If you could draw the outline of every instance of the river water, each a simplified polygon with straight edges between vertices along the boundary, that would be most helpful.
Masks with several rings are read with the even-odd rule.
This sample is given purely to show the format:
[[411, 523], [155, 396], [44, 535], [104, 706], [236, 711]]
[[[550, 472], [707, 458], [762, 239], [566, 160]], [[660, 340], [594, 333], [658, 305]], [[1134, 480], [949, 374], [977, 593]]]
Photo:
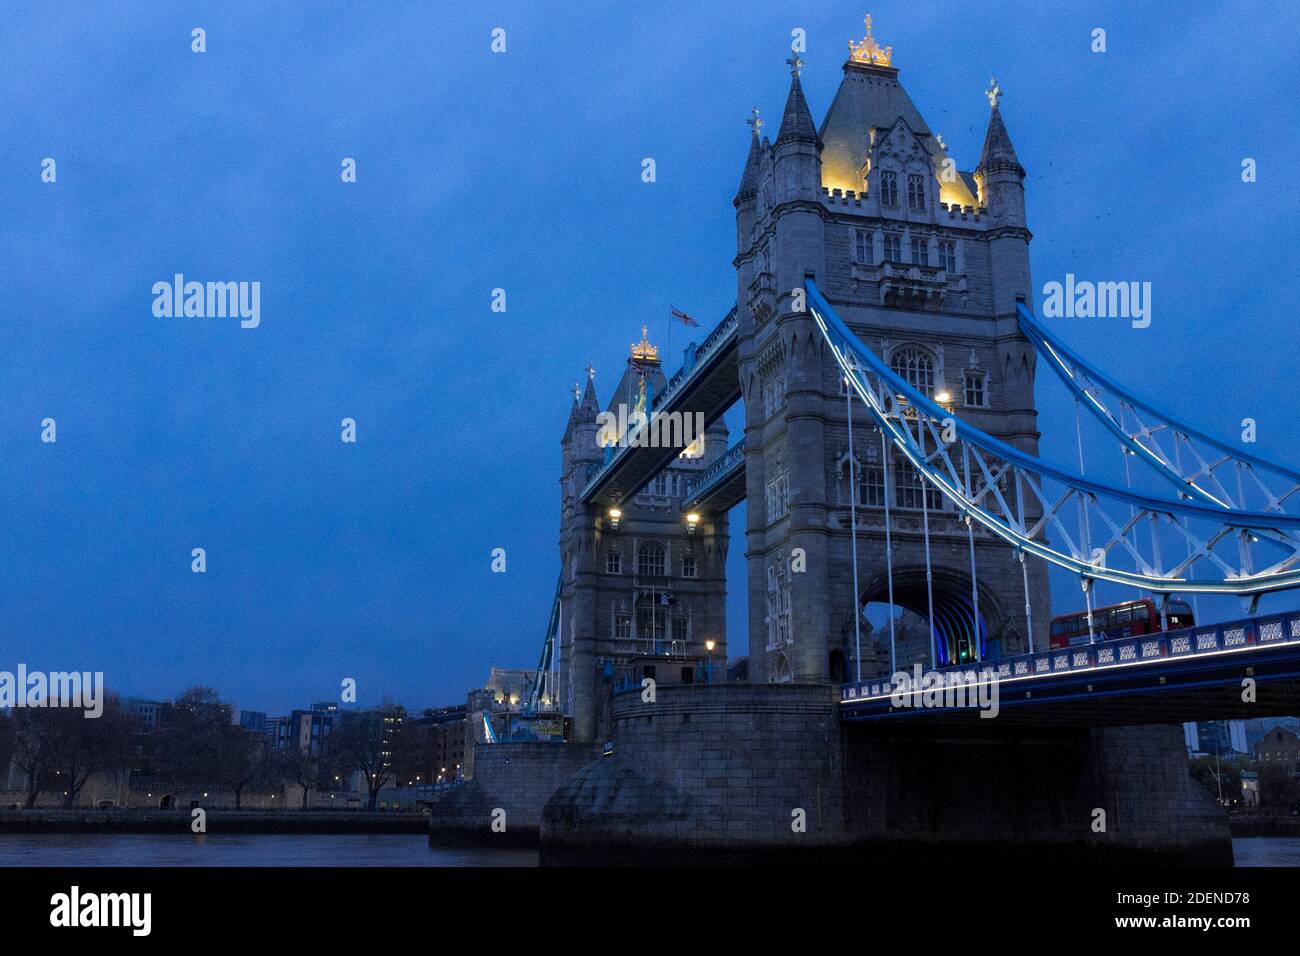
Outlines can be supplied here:
[[537, 866], [537, 850], [465, 848], [432, 850], [422, 834], [396, 835], [264, 835], [50, 834], [0, 834], [0, 866], [193, 866], [210, 867], [233, 866], [351, 866], [442, 867]]
[[[531, 867], [539, 862], [536, 850], [498, 849], [431, 849], [423, 835], [216, 835], [0, 834], [0, 866], [266, 866]], [[1233, 840], [1236, 866], [1300, 866], [1300, 838], [1247, 838]]]

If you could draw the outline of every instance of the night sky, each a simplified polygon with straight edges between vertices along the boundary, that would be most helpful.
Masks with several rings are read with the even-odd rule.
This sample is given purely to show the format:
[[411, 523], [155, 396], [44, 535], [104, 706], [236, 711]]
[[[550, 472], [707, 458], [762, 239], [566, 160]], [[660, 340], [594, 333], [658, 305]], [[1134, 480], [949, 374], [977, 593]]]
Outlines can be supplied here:
[[[749, 3], [743, 6], [605, 3], [316, 4], [296, 15], [265, 3], [6, 5], [0, 65], [0, 669], [99, 669], [119, 692], [158, 699], [206, 683], [240, 707], [277, 712], [336, 697], [342, 678], [357, 679], [361, 704], [392, 696], [413, 709], [457, 702], [495, 666], [535, 665], [557, 572], [559, 445], [574, 386], [591, 360], [604, 401], [643, 322], [665, 346], [669, 300], [711, 327], [735, 301], [733, 198], [747, 149], [749, 108], [758, 105], [774, 138], [787, 88], [790, 30], [808, 31], [804, 89], [820, 122], [866, 11], [850, 5]], [[1035, 283], [1078, 277], [1153, 282], [1153, 324], [1142, 330], [1116, 319], [1057, 319], [1053, 330], [1143, 394], [1213, 433], [1235, 440], [1244, 416], [1258, 420], [1256, 453], [1300, 466], [1294, 307], [1279, 307], [1295, 273], [1296, 64], [1300, 61], [1300, 11], [1274, 4], [1264, 31], [1258, 4], [988, 3], [957, 17], [952, 3], [876, 2], [870, 12], [913, 100], [965, 170], [975, 167], [989, 112], [983, 91], [996, 73], [1006, 122], [1025, 170]], [[178, 273], [197, 280], [261, 282], [261, 326], [242, 330], [237, 319], [153, 317], [151, 286]], [[1045, 457], [1073, 461], [1073, 414], [1058, 383], [1041, 376], [1039, 393]], [[744, 652], [743, 539], [731, 549], [730, 638]], [[1061, 581], [1058, 608], [1078, 604], [1078, 586]], [[57, 419], [57, 444], [39, 441], [43, 418]], [[357, 420], [357, 444], [340, 442], [342, 418]], [[340, 182], [342, 158], [356, 158], [358, 182]], [[1258, 161], [1258, 183], [1241, 182], [1242, 158]], [[507, 549], [508, 573], [490, 573], [495, 547]], [[193, 27], [207, 30], [207, 53], [190, 52]], [[492, 28], [506, 29], [507, 53], [490, 52]], [[207, 549], [207, 573], [190, 572], [194, 547]], [[1107, 53], [1090, 51], [1092, 28], [1107, 30]], [[57, 183], [40, 181], [44, 157], [56, 159]], [[645, 156], [656, 159], [657, 183], [639, 178]], [[489, 309], [496, 287], [507, 291], [506, 313]], [[688, 340], [674, 328], [672, 354]]]

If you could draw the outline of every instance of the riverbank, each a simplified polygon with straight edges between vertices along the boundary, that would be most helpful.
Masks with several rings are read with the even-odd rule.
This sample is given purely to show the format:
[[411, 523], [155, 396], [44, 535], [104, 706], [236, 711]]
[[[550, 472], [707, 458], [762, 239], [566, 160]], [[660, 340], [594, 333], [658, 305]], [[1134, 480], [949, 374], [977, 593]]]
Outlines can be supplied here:
[[[206, 809], [206, 833], [234, 834], [428, 834], [428, 816], [413, 812], [375, 812], [355, 810], [282, 810], [274, 811], [219, 809]], [[191, 810], [87, 809], [42, 809], [0, 811], [0, 834], [71, 833], [143, 834], [191, 834], [194, 820]]]

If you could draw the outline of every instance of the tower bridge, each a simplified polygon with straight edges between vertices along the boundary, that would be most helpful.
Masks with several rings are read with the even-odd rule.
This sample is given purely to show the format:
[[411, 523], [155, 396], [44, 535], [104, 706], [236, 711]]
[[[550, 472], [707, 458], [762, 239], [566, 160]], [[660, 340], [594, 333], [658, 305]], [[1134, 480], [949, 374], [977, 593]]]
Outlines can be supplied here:
[[[480, 744], [475, 757], [477, 798], [459, 797], [454, 821], [531, 792], [518, 810], [552, 846], [791, 847], [790, 808], [818, 806], [815, 845], [960, 845], [985, 841], [1102, 857], [1129, 854], [1212, 862], [1231, 857], [1222, 815], [1187, 777], [1179, 721], [1300, 711], [1300, 615], [1257, 615], [1259, 595], [1300, 586], [1300, 473], [1241, 451], [1163, 413], [1057, 339], [1034, 315], [1023, 170], [1002, 115], [1000, 86], [989, 84], [987, 130], [977, 162], [964, 170], [903, 89], [892, 51], [873, 40], [870, 23], [819, 126], [813, 120], [796, 55], [775, 141], [754, 117], [735, 206], [737, 302], [668, 379], [656, 348], [642, 336], [604, 410], [640, 401], [646, 413], [701, 413], [707, 426], [702, 448], [644, 447], [629, 434], [602, 445], [594, 375], [574, 402], [562, 441], [560, 580], [538, 678], [569, 722], [565, 744]], [[1162, 604], [1173, 594], [1236, 594], [1251, 601], [1247, 620], [1110, 642], [1091, 625], [1096, 583], [1125, 586]], [[1087, 447], [1077, 426], [1078, 466], [1065, 467], [1039, 457], [1035, 381], [1041, 361], [1063, 380], [1078, 415], [1102, 423], [1106, 446]], [[748, 682], [723, 682], [713, 660], [725, 661], [728, 511], [746, 500]], [[898, 673], [913, 666], [998, 684], [1000, 714], [988, 721], [971, 709], [897, 707]], [[1086, 644], [1051, 647], [1049, 566], [1078, 579], [1090, 622]], [[874, 601], [910, 611], [925, 623], [926, 645], [913, 655], [889, 628], [863, 635], [864, 609]], [[1110, 484], [1086, 467], [1101, 454], [1123, 454], [1125, 485]], [[1099, 836], [1088, 827], [1095, 807], [1123, 808], [1124, 827]], [[743, 400], [744, 434], [732, 442], [722, 416]], [[970, 777], [971, 790], [954, 793], [950, 780]]]

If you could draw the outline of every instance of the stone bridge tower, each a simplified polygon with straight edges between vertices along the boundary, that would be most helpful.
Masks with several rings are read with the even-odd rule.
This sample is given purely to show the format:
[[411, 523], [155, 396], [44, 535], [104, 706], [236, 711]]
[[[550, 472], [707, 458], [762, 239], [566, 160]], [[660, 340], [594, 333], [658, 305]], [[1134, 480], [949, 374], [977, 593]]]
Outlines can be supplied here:
[[632, 346], [625, 369], [605, 408], [601, 409], [590, 368], [585, 391], [574, 402], [562, 441], [561, 514], [561, 622], [560, 661], [568, 699], [560, 707], [573, 718], [570, 739], [576, 742], [602, 741], [610, 738], [609, 715], [615, 676], [624, 664], [636, 658], [658, 657], [678, 662], [712, 658], [726, 667], [725, 568], [729, 539], [726, 515], [713, 516], [692, 532], [682, 514], [688, 482], [726, 451], [728, 430], [721, 420], [708, 427], [701, 441], [674, 457], [671, 464], [620, 504], [621, 515], [616, 525], [603, 511], [582, 501], [583, 490], [606, 458], [600, 416], [602, 410], [626, 422], [641, 401], [648, 407], [666, 384], [658, 349], [648, 342], [644, 328], [641, 341]]
[[[737, 230], [737, 303], [742, 322], [739, 356], [745, 415], [750, 680], [775, 682], [841, 680], [854, 674], [854, 608], [886, 600], [884, 491], [891, 486], [895, 603], [929, 620], [922, 528], [922, 483], [901, 455], [885, 467], [880, 436], [857, 403], [853, 438], [858, 482], [858, 593], [855, 601], [851, 560], [849, 455], [845, 388], [810, 314], [793, 311], [793, 292], [810, 276], [866, 345], [956, 415], [1031, 453], [1037, 452], [1033, 348], [1017, 331], [1016, 300], [1032, 295], [1022, 169], [999, 111], [996, 83], [988, 91], [991, 113], [981, 156], [973, 171], [961, 171], [904, 90], [891, 55], [868, 34], [844, 63], [842, 82], [818, 129], [799, 79], [802, 62], [792, 57], [789, 94], [774, 143], [762, 136], [757, 116], [735, 205]], [[1027, 650], [1026, 592], [1036, 647], [1044, 646], [1049, 609], [1046, 569], [1037, 561], [1022, 567], [1006, 544], [976, 528], [977, 628], [967, 527], [933, 488], [928, 495], [937, 663]], [[871, 650], [864, 621], [862, 674], [867, 676], [888, 670], [887, 651]], [[929, 634], [898, 655], [899, 665], [929, 661]]]

